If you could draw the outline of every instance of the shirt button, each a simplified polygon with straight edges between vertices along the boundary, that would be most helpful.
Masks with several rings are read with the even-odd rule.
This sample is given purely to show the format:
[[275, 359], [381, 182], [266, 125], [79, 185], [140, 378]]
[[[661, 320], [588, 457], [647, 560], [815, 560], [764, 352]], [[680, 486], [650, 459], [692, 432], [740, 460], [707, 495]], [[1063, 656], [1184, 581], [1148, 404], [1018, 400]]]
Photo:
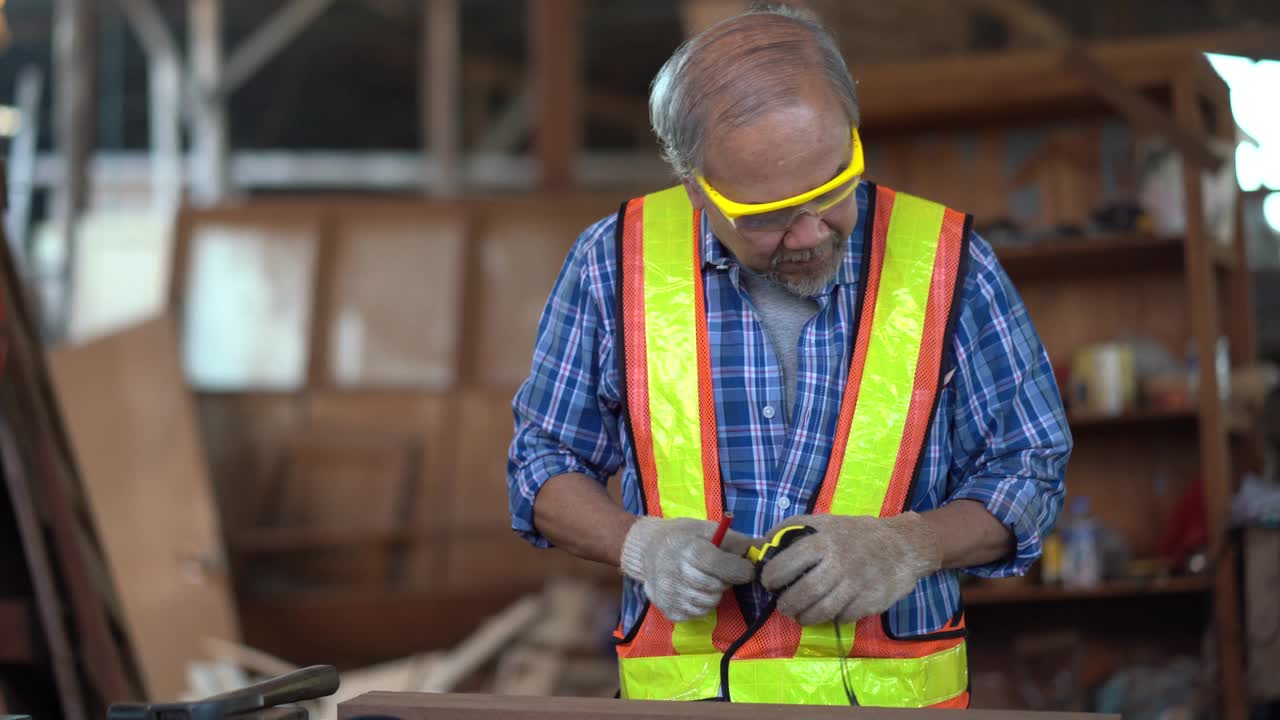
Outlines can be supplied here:
[[785, 510], [789, 508], [791, 504], [788, 498], [784, 497], [778, 501], [777, 505], [779, 509]]
[[770, 405], [766, 405], [762, 410], [762, 414], [766, 419], [770, 419], [774, 417], [775, 413], [774, 407]]

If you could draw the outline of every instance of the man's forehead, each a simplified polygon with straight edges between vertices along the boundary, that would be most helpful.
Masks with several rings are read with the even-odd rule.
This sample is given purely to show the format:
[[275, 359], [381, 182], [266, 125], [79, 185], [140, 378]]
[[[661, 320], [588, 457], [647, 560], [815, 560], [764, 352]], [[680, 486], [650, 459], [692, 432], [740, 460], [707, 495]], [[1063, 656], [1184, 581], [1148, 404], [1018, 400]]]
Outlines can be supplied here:
[[842, 112], [799, 112], [777, 114], [742, 128], [732, 128], [710, 137], [704, 156], [704, 167], [708, 181], [722, 194], [736, 202], [755, 203], [774, 201], [805, 192], [830, 180], [849, 160], [850, 127]]

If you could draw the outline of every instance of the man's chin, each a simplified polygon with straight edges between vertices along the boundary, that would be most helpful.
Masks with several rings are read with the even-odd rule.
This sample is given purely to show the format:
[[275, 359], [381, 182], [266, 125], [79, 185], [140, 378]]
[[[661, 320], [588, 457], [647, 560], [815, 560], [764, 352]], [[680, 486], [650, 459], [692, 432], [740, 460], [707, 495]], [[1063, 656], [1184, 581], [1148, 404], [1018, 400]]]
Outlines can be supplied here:
[[823, 292], [828, 284], [835, 276], [839, 267], [839, 259], [829, 258], [810, 264], [799, 264], [792, 267], [783, 264], [773, 269], [769, 278], [792, 293], [804, 297], [814, 296]]

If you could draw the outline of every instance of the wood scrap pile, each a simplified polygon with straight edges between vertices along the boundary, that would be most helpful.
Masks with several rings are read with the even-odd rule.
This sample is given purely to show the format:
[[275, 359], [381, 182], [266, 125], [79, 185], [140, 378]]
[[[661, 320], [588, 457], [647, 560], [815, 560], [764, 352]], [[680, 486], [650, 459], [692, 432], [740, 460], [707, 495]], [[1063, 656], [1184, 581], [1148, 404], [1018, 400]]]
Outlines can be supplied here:
[[[108, 702], [139, 693], [140, 680], [134, 650], [122, 625], [121, 601], [104, 559], [104, 539], [86, 509], [85, 478], [72, 453], [66, 427], [54, 395], [35, 308], [13, 262], [9, 243], [0, 227], [0, 530], [0, 584], [6, 591], [0, 602], [0, 617], [4, 618], [0, 645], [0, 715], [11, 709], [70, 720], [101, 717]], [[0, 213], [5, 209], [4, 172], [0, 166]], [[41, 677], [52, 678], [53, 693], [43, 693]]]
[[[596, 650], [600, 636], [597, 612], [605, 600], [597, 587], [585, 580], [558, 578], [549, 581], [541, 592], [524, 596], [485, 622], [466, 639], [449, 650], [429, 652], [341, 673], [341, 686], [335, 695], [305, 704], [313, 720], [336, 720], [338, 703], [372, 691], [410, 691], [439, 693], [469, 691], [509, 695], [558, 695], [612, 697], [617, 688], [616, 661]], [[190, 662], [187, 667], [188, 689], [184, 699], [196, 699], [244, 687], [262, 678], [298, 670], [299, 666], [233, 642], [210, 638], [204, 644], [205, 659]]]

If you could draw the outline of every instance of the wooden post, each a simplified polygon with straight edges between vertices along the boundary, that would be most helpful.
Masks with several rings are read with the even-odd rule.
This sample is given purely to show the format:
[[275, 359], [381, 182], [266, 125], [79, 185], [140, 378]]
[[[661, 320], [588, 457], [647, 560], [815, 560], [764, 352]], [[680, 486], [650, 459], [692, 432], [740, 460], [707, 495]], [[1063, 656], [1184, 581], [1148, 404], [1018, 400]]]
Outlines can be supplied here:
[[88, 164], [94, 132], [94, 17], [92, 0], [58, 0], [55, 7], [54, 41], [56, 140], [62, 166], [61, 181], [54, 203], [54, 219], [61, 245], [54, 277], [45, 280], [45, 312], [43, 319], [49, 331], [60, 338], [70, 325], [70, 314], [74, 301], [78, 220], [88, 203]]
[[190, 38], [189, 43], [190, 63], [198, 106], [192, 109], [193, 175], [193, 199], [202, 204], [213, 204], [223, 201], [230, 192], [229, 151], [228, 129], [225, 108], [225, 98], [214, 92], [221, 84], [223, 61], [222, 24], [222, 0], [190, 0], [189, 11]]
[[459, 0], [426, 0], [420, 47], [420, 94], [423, 142], [428, 152], [424, 155], [423, 191], [442, 196], [455, 196], [462, 185], [460, 108], [461, 38]]
[[182, 196], [183, 178], [180, 128], [182, 112], [182, 63], [176, 44], [153, 0], [118, 0], [131, 26], [148, 56], [148, 79], [149, 131], [153, 209], [159, 213], [170, 214], [177, 208]]
[[546, 189], [564, 189], [573, 185], [573, 172], [582, 133], [579, 20], [579, 0], [533, 0], [530, 6], [532, 14], [530, 21], [533, 77], [536, 90], [535, 109], [534, 148], [542, 187]]
[[[1213, 602], [1222, 698], [1222, 717], [1226, 720], [1244, 720], [1246, 716], [1245, 691], [1242, 675], [1243, 658], [1236, 567], [1238, 554], [1227, 538], [1227, 524], [1234, 484], [1229, 459], [1223, 409], [1219, 394], [1215, 362], [1217, 342], [1220, 333], [1218, 295], [1211, 245], [1213, 241], [1206, 228], [1201, 182], [1202, 165], [1191, 154], [1183, 153], [1184, 204], [1187, 216], [1184, 244], [1185, 268], [1193, 336], [1199, 363], [1198, 404], [1201, 473], [1204, 485], [1209, 529], [1210, 557], [1215, 558]], [[1174, 86], [1174, 110], [1177, 123], [1183, 129], [1202, 135], [1204, 131], [1193, 69], [1189, 66], [1176, 76]]]
[[31, 271], [27, 264], [26, 245], [35, 177], [36, 150], [38, 146], [40, 122], [41, 99], [45, 79], [37, 65], [26, 65], [19, 71], [16, 81], [16, 97], [21, 119], [17, 135], [12, 139], [9, 150], [9, 176], [8, 180], [9, 196], [0, 198], [0, 205], [8, 200], [8, 212], [5, 218], [10, 252], [25, 275]]

